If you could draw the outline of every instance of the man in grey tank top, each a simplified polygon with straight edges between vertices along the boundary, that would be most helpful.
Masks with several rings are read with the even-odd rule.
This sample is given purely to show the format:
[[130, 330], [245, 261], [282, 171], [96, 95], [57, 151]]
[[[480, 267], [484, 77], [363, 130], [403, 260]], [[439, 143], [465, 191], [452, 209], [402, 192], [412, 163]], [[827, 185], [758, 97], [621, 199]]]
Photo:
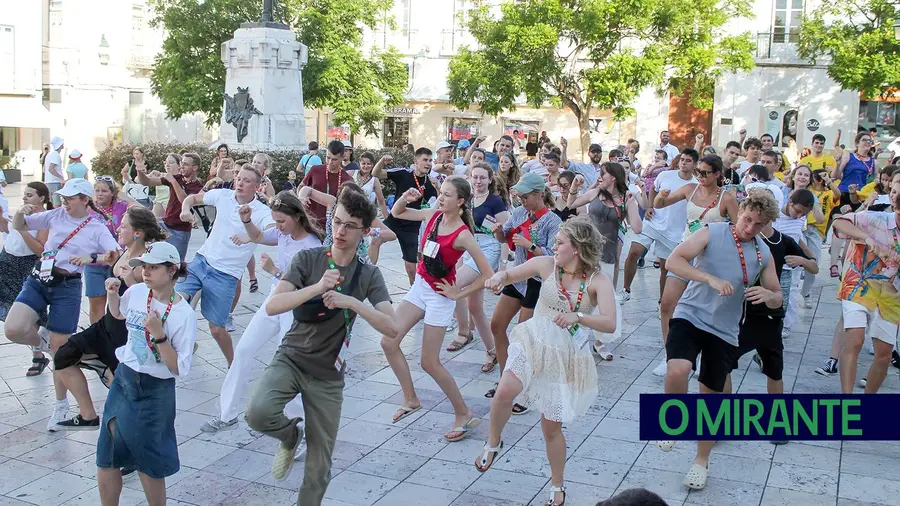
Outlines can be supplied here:
[[[689, 283], [676, 307], [670, 325], [666, 348], [668, 363], [665, 385], [665, 394], [687, 394], [689, 377], [701, 352], [703, 357], [699, 375], [701, 393], [722, 393], [733, 362], [739, 354], [738, 341], [740, 324], [747, 304], [763, 304], [774, 309], [782, 306], [782, 292], [768, 246], [757, 236], [764, 227], [778, 217], [778, 206], [769, 191], [752, 191], [741, 205], [736, 224], [712, 223], [694, 234], [676, 248], [668, 260], [668, 269]], [[714, 443], [710, 441], [698, 441], [696, 458], [684, 481], [687, 487], [700, 490], [706, 486], [709, 454]], [[674, 441], [661, 441], [658, 446], [665, 451], [672, 450]], [[754, 286], [759, 279], [761, 286]]]

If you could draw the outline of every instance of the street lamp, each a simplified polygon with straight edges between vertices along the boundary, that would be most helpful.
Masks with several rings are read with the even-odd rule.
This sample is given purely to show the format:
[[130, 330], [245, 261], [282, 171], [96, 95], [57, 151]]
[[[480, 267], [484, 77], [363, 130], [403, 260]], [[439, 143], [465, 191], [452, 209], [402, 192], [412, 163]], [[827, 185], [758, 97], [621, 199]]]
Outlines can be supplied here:
[[108, 65], [110, 59], [109, 48], [109, 44], [105, 38], [105, 34], [102, 34], [100, 43], [99, 47], [98, 56], [101, 65]]
[[897, 20], [896, 18], [894, 25], [893, 24], [894, 34], [895, 40], [896, 40], [900, 41], [900, 18], [898, 18]]

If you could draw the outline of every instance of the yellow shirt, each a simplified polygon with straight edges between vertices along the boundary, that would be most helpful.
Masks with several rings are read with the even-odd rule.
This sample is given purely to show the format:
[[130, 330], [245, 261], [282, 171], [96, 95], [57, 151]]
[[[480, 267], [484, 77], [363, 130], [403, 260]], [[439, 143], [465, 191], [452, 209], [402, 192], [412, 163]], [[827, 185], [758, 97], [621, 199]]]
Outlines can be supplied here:
[[858, 197], [861, 201], [865, 201], [875, 190], [876, 181], [872, 181], [861, 188], [857, 190]]
[[815, 195], [819, 202], [825, 219], [822, 223], [818, 223], [817, 224], [812, 212], [809, 213], [807, 221], [807, 226], [813, 226], [819, 231], [821, 236], [825, 238], [828, 222], [828, 218], [836, 204], [832, 190], [827, 188], [823, 190], [816, 190], [811, 187], [808, 189]]
[[801, 164], [807, 165], [814, 171], [824, 169], [830, 170], [835, 168], [837, 164], [833, 156], [824, 154], [818, 157], [811, 155], [804, 157], [800, 160]]

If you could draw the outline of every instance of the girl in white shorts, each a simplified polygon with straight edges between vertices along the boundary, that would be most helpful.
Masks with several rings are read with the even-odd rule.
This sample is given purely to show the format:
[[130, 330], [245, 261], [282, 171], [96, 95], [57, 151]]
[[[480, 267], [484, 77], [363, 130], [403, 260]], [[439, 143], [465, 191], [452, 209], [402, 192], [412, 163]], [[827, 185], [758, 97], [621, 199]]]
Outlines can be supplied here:
[[[409, 367], [400, 345], [404, 337], [419, 321], [424, 321], [421, 355], [421, 367], [433, 378], [453, 405], [455, 416], [453, 428], [443, 436], [449, 442], [461, 441], [478, 422], [464, 400], [452, 376], [439, 359], [440, 350], [447, 328], [451, 323], [456, 301], [483, 289], [484, 283], [494, 273], [489, 262], [474, 238], [472, 214], [467, 205], [471, 198], [471, 187], [463, 177], [451, 176], [442, 183], [436, 208], [419, 210], [408, 209], [407, 204], [418, 200], [422, 197], [416, 189], [409, 189], [394, 204], [392, 214], [396, 219], [427, 222], [420, 244], [421, 252], [413, 285], [397, 309], [396, 335], [382, 337], [382, 347], [393, 371], [398, 379], [404, 395], [404, 403], [393, 416], [394, 424], [422, 407], [415, 391]], [[456, 264], [464, 253], [471, 254], [481, 275], [462, 291], [456, 281]]]

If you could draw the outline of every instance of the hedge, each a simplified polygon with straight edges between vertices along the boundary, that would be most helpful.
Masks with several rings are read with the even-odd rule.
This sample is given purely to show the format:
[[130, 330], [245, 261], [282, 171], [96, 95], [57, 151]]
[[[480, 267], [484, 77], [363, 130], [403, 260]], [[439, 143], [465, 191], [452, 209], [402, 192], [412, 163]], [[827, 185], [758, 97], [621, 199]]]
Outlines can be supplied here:
[[[146, 143], [137, 145], [125, 144], [107, 147], [91, 160], [91, 170], [93, 174], [112, 176], [118, 181], [121, 177], [121, 168], [132, 160], [132, 152], [135, 147], [141, 148], [144, 153], [149, 170], [162, 170], [168, 153], [195, 152], [200, 155], [202, 162], [198, 174], [201, 179], [206, 180], [211, 165], [216, 155], [216, 149], [203, 144], [165, 143]], [[272, 160], [268, 175], [280, 188], [286, 180], [289, 171], [296, 169], [302, 154], [294, 151], [267, 151]], [[396, 166], [410, 166], [413, 162], [413, 153], [392, 149], [368, 150], [375, 155], [376, 161], [385, 154], [392, 154]], [[233, 149], [229, 152], [234, 160], [245, 159], [250, 160], [257, 152], [242, 151], [238, 149]], [[386, 179], [382, 184], [386, 196], [392, 193], [392, 183]], [[320, 158], [325, 159], [324, 151], [319, 151]], [[357, 151], [355, 155], [356, 160], [362, 153]]]

